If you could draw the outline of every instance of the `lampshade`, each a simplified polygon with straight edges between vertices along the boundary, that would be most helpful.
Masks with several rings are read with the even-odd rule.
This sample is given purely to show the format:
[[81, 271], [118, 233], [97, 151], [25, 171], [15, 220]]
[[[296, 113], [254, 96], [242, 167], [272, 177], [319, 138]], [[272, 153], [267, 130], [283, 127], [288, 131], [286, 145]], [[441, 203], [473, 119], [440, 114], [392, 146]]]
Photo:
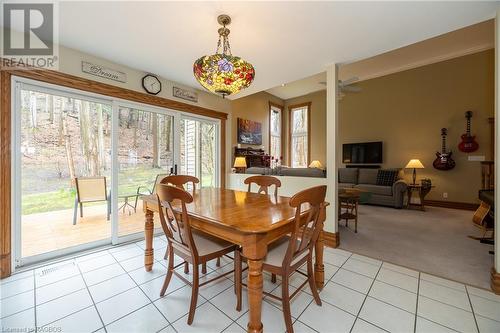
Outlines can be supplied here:
[[315, 160], [310, 163], [309, 168], [315, 168], [322, 169], [323, 167], [320, 161], [316, 160]]
[[236, 157], [235, 160], [234, 164], [234, 168], [246, 168], [247, 166], [245, 157]]
[[225, 96], [230, 95], [250, 86], [255, 76], [255, 71], [253, 66], [248, 62], [237, 56], [232, 56], [228, 38], [230, 31], [226, 26], [230, 24], [231, 20], [228, 15], [219, 15], [218, 21], [223, 27], [218, 30], [219, 36], [216, 53], [215, 54], [203, 56], [196, 60], [193, 66], [193, 72], [196, 79], [204, 88], [212, 92]]
[[424, 166], [420, 161], [419, 159], [411, 159], [408, 163], [405, 168], [422, 169], [424, 168]]

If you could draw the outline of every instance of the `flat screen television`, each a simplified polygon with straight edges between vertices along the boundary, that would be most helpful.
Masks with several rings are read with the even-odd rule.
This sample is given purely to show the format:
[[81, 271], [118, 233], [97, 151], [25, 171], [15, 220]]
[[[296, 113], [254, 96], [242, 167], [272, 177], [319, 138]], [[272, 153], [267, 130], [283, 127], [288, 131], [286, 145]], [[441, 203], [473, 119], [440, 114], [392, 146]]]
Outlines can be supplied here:
[[382, 164], [382, 142], [366, 142], [364, 143], [355, 143], [343, 144], [343, 163], [348, 164]]

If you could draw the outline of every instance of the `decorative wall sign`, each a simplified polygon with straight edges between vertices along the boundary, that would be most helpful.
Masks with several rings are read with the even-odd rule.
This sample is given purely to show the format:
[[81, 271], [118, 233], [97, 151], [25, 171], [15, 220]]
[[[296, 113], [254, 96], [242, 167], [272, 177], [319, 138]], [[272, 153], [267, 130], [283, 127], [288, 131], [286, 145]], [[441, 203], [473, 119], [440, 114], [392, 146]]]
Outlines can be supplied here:
[[256, 145], [262, 145], [262, 128], [261, 123], [249, 120], [238, 118], [237, 121], [237, 133], [238, 143]]
[[198, 94], [195, 92], [184, 89], [174, 86], [173, 87], [173, 96], [179, 98], [190, 101], [194, 102], [198, 102]]
[[84, 61], [82, 61], [82, 72], [88, 73], [97, 76], [116, 81], [125, 83], [127, 80], [126, 74], [122, 72], [111, 69]]

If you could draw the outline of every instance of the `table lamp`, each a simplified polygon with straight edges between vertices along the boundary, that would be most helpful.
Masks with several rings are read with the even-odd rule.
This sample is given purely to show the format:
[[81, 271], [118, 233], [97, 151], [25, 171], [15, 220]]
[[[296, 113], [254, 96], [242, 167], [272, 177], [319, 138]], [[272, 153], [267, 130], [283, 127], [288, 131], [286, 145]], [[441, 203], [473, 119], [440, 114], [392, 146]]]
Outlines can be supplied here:
[[245, 157], [240, 156], [235, 158], [234, 167], [236, 169], [237, 173], [244, 173], [247, 166]]
[[316, 160], [312, 161], [309, 165], [309, 168], [314, 168], [323, 169], [323, 167], [320, 161]]
[[422, 163], [421, 163], [419, 159], [411, 159], [408, 163], [405, 168], [409, 169], [413, 168], [413, 185], [417, 184], [416, 183], [416, 169], [423, 169], [424, 167]]

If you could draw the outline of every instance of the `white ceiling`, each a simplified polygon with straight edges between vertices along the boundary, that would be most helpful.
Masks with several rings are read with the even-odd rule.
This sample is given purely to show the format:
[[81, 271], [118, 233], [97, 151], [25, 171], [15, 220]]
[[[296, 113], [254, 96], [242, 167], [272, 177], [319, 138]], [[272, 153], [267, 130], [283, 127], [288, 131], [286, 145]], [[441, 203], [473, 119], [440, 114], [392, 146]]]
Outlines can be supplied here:
[[230, 41], [233, 54], [240, 56], [253, 64], [256, 69], [256, 78], [251, 87], [236, 95], [236, 98], [274, 87], [322, 72], [328, 64], [350, 62], [365, 58], [492, 18], [500, 2], [469, 2], [221, 2], [60, 2], [60, 44], [164, 77], [200, 89], [192, 74], [192, 64], [198, 57], [215, 52], [218, 25], [216, 20], [217, 14], [226, 13], [232, 17]]

